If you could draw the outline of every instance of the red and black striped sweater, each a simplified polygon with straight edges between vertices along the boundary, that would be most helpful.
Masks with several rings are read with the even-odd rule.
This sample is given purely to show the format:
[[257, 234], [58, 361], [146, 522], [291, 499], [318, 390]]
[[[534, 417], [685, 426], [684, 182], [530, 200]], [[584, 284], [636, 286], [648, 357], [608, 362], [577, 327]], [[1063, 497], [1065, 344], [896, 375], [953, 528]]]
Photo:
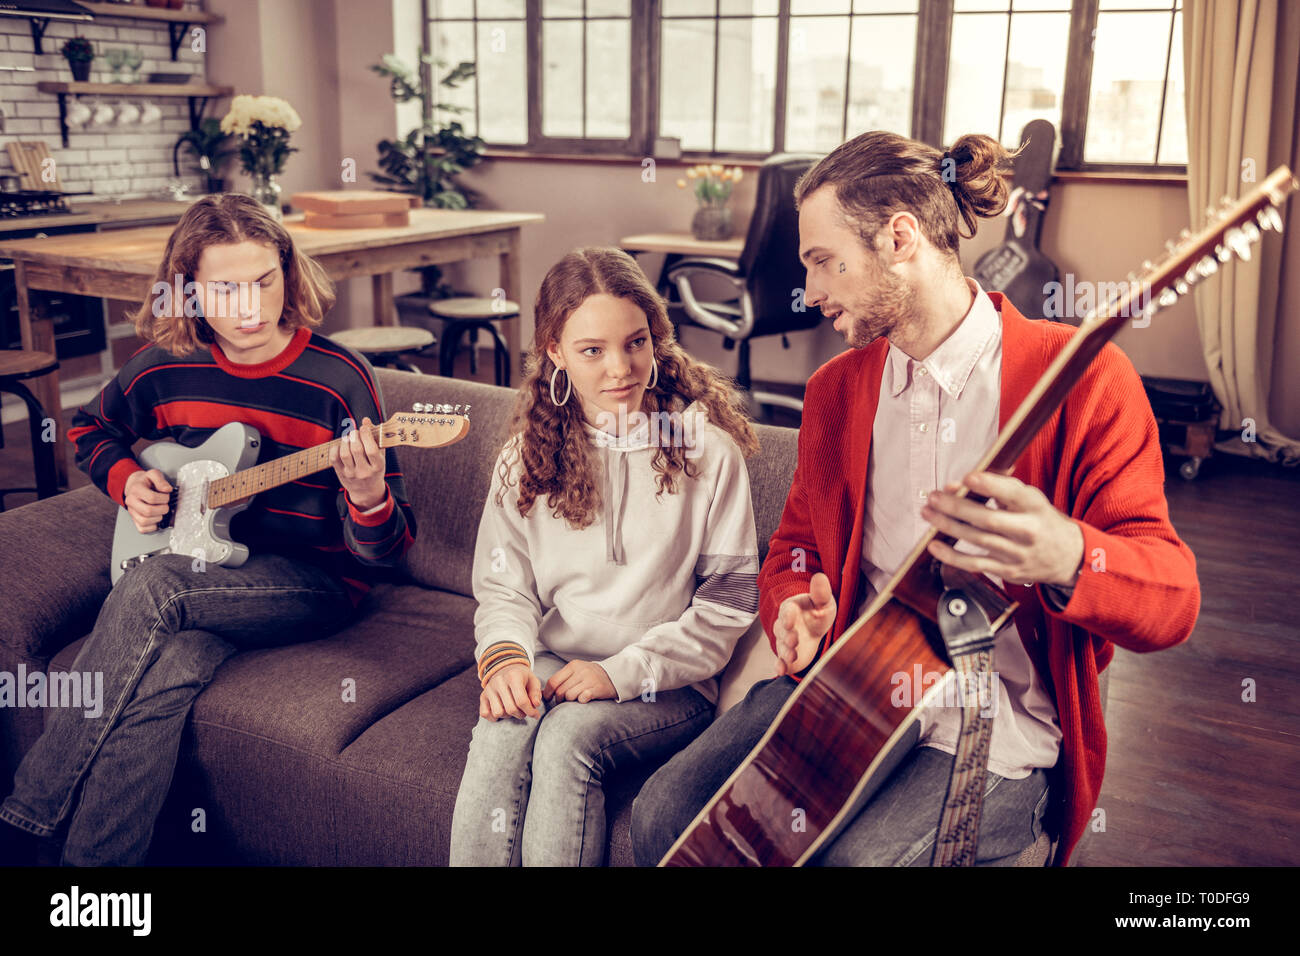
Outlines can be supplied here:
[[[102, 490], [121, 505], [126, 478], [141, 468], [131, 450], [137, 439], [172, 439], [191, 448], [202, 443], [218, 428], [234, 420], [255, 427], [261, 434], [259, 464], [342, 436], [349, 423], [358, 428], [363, 417], [383, 422], [382, 400], [370, 365], [358, 354], [301, 326], [279, 356], [249, 366], [229, 362], [218, 344], [180, 358], [152, 345], [135, 353], [95, 399], [78, 409], [67, 437], [76, 444], [76, 464]], [[362, 515], [350, 500], [331, 468], [261, 493], [231, 521], [231, 535], [255, 553], [264, 550], [291, 555], [326, 567], [345, 584], [354, 604], [402, 557], [414, 541], [416, 525], [392, 447], [385, 451], [387, 496], [379, 510]]]

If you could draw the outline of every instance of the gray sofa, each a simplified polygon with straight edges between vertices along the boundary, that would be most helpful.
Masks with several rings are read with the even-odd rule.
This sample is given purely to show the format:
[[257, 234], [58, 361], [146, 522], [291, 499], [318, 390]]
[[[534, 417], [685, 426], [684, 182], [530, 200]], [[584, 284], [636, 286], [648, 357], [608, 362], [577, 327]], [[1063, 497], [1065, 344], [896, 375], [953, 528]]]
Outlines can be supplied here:
[[[368, 595], [357, 622], [331, 636], [281, 648], [245, 652], [227, 661], [196, 701], [186, 732], [172, 789], [155, 833], [151, 863], [333, 865], [441, 865], [447, 863], [450, 820], [477, 710], [470, 569], [479, 517], [487, 494], [490, 468], [507, 434], [516, 392], [480, 384], [381, 369], [377, 373], [389, 415], [420, 402], [469, 403], [472, 428], [466, 440], [445, 449], [397, 451], [419, 526], [403, 570], [410, 583], [377, 585]], [[0, 514], [0, 671], [69, 668], [109, 589], [108, 558], [116, 507], [95, 487], [86, 487]], [[780, 517], [796, 462], [796, 430], [758, 426], [762, 451], [748, 462], [761, 558]], [[771, 676], [774, 657], [757, 623], [742, 640], [721, 679], [720, 712], [741, 699], [754, 681]], [[607, 779], [608, 864], [632, 865], [628, 823], [632, 798], [655, 767], [645, 767]], [[0, 795], [10, 792], [13, 769], [40, 732], [43, 711], [0, 707]], [[1054, 848], [1047, 834], [1022, 854], [1018, 865], [1042, 866]], [[355, 680], [356, 702], [345, 703], [340, 689], [345, 678]]]
[[[368, 596], [357, 622], [332, 636], [283, 648], [242, 653], [223, 664], [194, 706], [169, 800], [155, 833], [153, 862], [239, 862], [302, 865], [446, 864], [450, 819], [477, 711], [470, 572], [478, 521], [487, 493], [491, 466], [506, 437], [515, 395], [514, 390], [382, 369], [377, 373], [389, 415], [420, 402], [469, 403], [472, 428], [466, 440], [445, 449], [399, 449], [398, 454], [418, 523], [418, 536], [403, 568], [411, 583], [377, 585]], [[68, 669], [110, 588], [108, 558], [116, 506], [93, 486], [0, 513], [0, 670]], [[761, 454], [749, 461], [759, 540], [763, 550], [779, 519], [794, 467], [797, 432], [760, 426]], [[616, 776], [608, 784], [608, 863], [630, 865], [629, 820], [631, 800], [653, 767]], [[9, 793], [14, 768], [41, 730], [42, 711], [0, 707], [0, 793]], [[728, 701], [744, 695], [739, 683], [770, 675], [771, 652], [754, 628], [729, 670]], [[341, 681], [355, 679], [356, 703], [342, 702]]]

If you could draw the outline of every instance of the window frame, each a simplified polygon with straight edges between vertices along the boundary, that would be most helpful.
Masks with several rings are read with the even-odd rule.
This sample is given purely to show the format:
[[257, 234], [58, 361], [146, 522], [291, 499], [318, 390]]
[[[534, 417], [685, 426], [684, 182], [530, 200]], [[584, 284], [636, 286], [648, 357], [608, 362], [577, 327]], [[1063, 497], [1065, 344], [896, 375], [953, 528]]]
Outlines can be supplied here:
[[[525, 0], [524, 28], [527, 53], [527, 144], [488, 143], [490, 152], [499, 155], [555, 155], [638, 158], [653, 156], [660, 114], [662, 0], [629, 0], [630, 136], [620, 140], [543, 136], [542, 131], [542, 0]], [[1119, 174], [1138, 176], [1183, 176], [1188, 172], [1186, 164], [1084, 162], [1082, 158], [1087, 125], [1094, 55], [1093, 44], [1101, 0], [1072, 0], [1059, 133], [1061, 143], [1055, 166], [1061, 172]], [[914, 67], [911, 137], [940, 148], [945, 110], [955, 0], [920, 0], [917, 12], [917, 41]], [[773, 128], [773, 148], [762, 152], [681, 150], [681, 162], [755, 162], [785, 150], [792, 0], [778, 0]], [[1168, 74], [1172, 51], [1172, 32], [1167, 40], [1165, 74], [1156, 150], [1158, 158], [1168, 91]], [[420, 0], [425, 49], [432, 49], [432, 24], [429, 0]], [[712, 101], [716, 128], [718, 70], [716, 53], [721, 33], [715, 25], [714, 94]], [[432, 64], [422, 64], [425, 82], [431, 86]], [[476, 39], [479, 22], [476, 2], [472, 21]], [[474, 110], [480, 111], [479, 88], [476, 82]], [[714, 21], [739, 18], [713, 14]], [[585, 90], [586, 56], [583, 60]]]

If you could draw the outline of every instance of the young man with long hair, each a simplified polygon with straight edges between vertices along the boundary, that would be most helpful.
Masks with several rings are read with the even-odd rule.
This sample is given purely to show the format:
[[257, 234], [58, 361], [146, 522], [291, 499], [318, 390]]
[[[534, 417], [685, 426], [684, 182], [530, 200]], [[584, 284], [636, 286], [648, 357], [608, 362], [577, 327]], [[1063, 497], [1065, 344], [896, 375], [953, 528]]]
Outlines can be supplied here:
[[248, 196], [226, 194], [201, 198], [186, 211], [169, 238], [152, 294], [133, 317], [139, 335], [152, 343], [132, 356], [96, 398], [78, 410], [68, 437], [77, 444], [77, 465], [146, 532], [156, 530], [169, 508], [170, 483], [158, 469], [143, 469], [131, 451], [137, 439], [171, 439], [193, 448], [229, 421], [255, 426], [260, 435], [259, 463], [346, 436], [330, 457], [333, 468], [261, 493], [231, 521], [231, 536], [252, 551], [241, 567], [225, 567], [183, 554], [159, 554], [130, 569], [113, 587], [71, 669], [103, 675], [102, 712], [93, 718], [71, 709], [52, 709], [43, 732], [17, 768], [13, 791], [0, 807], [0, 855], [8, 862], [31, 862], [35, 838], [63, 833], [62, 862], [73, 865], [135, 864], [143, 861], [176, 764], [180, 739], [191, 705], [221, 662], [240, 649], [276, 646], [322, 637], [347, 624], [370, 584], [414, 542], [415, 522], [392, 449], [380, 451], [368, 428], [383, 419], [382, 400], [371, 369], [362, 357], [313, 331], [335, 300], [332, 282], [317, 263], [296, 249], [288, 232]]

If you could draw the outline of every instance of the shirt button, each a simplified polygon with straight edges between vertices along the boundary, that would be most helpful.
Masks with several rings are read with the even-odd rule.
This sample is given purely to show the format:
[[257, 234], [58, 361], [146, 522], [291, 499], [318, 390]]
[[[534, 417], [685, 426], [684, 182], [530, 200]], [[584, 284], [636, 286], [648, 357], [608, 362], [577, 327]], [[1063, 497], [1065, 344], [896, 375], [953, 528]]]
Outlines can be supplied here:
[[923, 490], [918, 492], [919, 498], [923, 500], [927, 499], [928, 495], [926, 491]]
[[918, 430], [923, 433], [928, 431], [928, 423], [922, 423], [918, 425]]
[[920, 367], [917, 372], [918, 375], [923, 376], [928, 374], [926, 367]]

